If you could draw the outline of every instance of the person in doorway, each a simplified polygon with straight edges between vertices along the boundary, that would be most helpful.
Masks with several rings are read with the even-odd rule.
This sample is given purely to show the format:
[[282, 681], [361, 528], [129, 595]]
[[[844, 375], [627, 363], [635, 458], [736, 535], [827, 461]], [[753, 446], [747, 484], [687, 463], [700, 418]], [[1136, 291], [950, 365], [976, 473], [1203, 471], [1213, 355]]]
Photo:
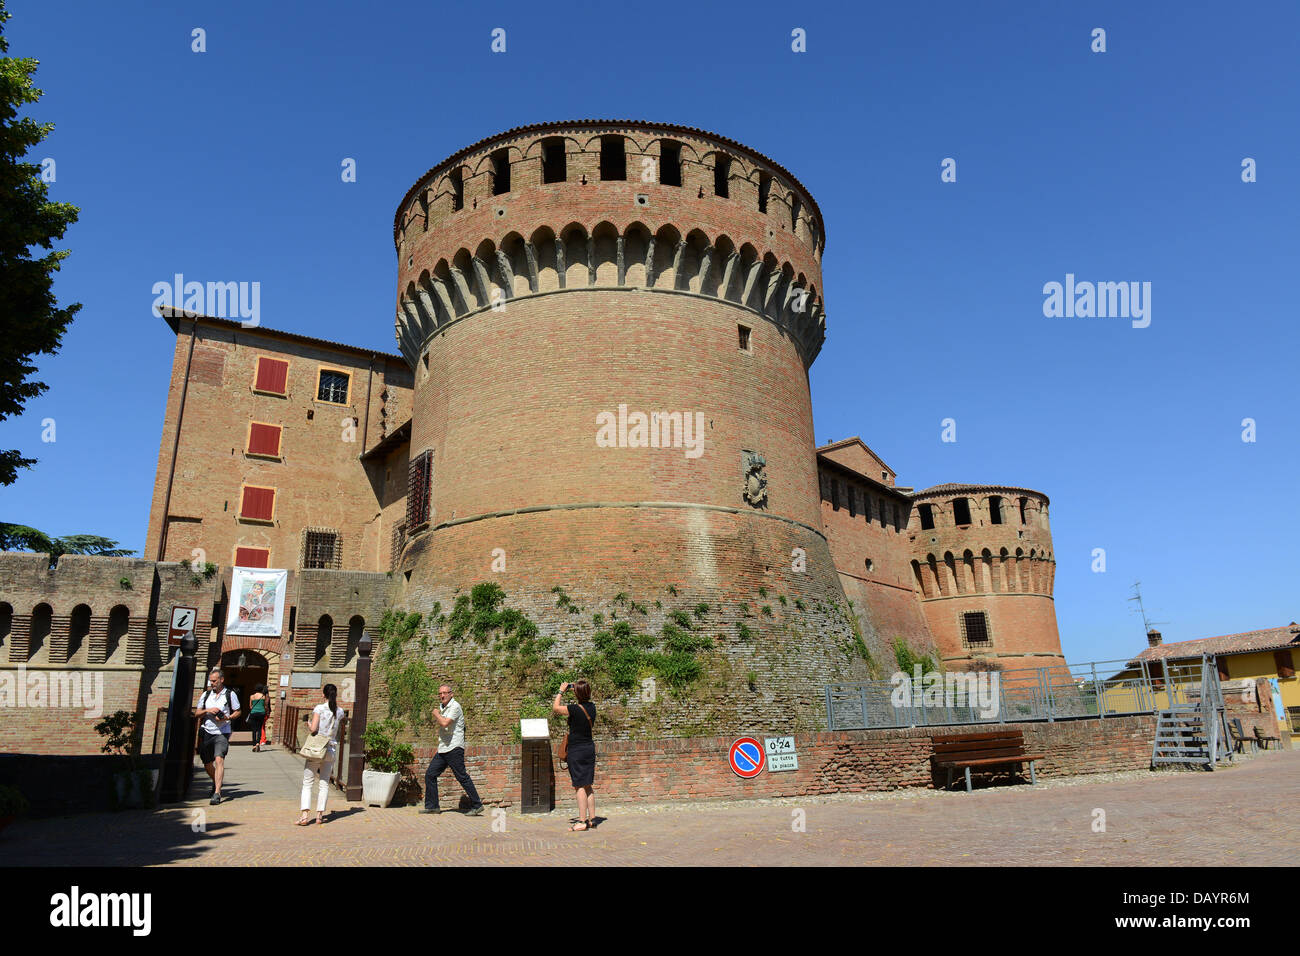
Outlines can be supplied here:
[[253, 752], [260, 752], [264, 727], [269, 714], [270, 704], [266, 684], [257, 684], [249, 698], [249, 709], [247, 717], [247, 724], [252, 734]]
[[220, 804], [222, 800], [222, 787], [224, 775], [224, 760], [229, 750], [229, 739], [231, 732], [231, 722], [240, 715], [238, 698], [232, 689], [225, 687], [223, 673], [220, 668], [213, 668], [209, 675], [209, 687], [201, 696], [195, 711], [195, 717], [200, 720], [198, 750], [202, 762], [213, 783], [213, 791], [209, 804]]
[[296, 825], [303, 826], [310, 824], [311, 791], [314, 780], [319, 784], [315, 823], [323, 825], [326, 821], [325, 815], [331, 774], [337, 755], [337, 743], [339, 731], [345, 712], [337, 706], [337, 690], [335, 685], [327, 684], [321, 689], [325, 700], [314, 708], [309, 719], [309, 731], [313, 734], [323, 734], [329, 738], [325, 757], [316, 760], [307, 759], [304, 766], [301, 799], [301, 815]]
[[437, 778], [447, 767], [451, 767], [455, 778], [464, 790], [471, 804], [468, 815], [478, 816], [483, 814], [483, 808], [474, 784], [465, 768], [464, 757], [465, 734], [463, 708], [453, 697], [450, 685], [444, 683], [439, 689], [440, 706], [435, 709], [435, 718], [439, 725], [439, 743], [438, 748], [426, 771], [425, 805], [421, 813], [436, 814], [440, 812], [437, 785]]
[[[571, 831], [583, 831], [595, 827], [594, 773], [596, 760], [593, 728], [597, 710], [591, 700], [591, 688], [587, 680], [581, 679], [576, 682], [562, 684], [553, 702], [553, 714], [568, 717], [568, 733], [567, 763], [578, 806], [579, 819], [569, 827]], [[578, 703], [567, 705], [562, 702], [563, 694], [571, 688]]]

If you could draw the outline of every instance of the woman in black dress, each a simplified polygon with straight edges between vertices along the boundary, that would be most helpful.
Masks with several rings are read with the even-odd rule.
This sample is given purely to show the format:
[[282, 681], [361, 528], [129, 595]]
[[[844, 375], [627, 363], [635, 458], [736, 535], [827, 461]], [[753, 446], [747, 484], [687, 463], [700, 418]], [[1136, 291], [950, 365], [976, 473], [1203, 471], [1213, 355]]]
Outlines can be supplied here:
[[[578, 802], [579, 820], [569, 828], [574, 831], [590, 830], [595, 824], [594, 773], [596, 758], [592, 729], [596, 715], [595, 705], [590, 701], [591, 692], [588, 681], [581, 679], [575, 683], [564, 683], [553, 701], [553, 713], [567, 717], [569, 730], [567, 756], [568, 769]], [[561, 703], [563, 694], [571, 687], [578, 702], [572, 706]]]

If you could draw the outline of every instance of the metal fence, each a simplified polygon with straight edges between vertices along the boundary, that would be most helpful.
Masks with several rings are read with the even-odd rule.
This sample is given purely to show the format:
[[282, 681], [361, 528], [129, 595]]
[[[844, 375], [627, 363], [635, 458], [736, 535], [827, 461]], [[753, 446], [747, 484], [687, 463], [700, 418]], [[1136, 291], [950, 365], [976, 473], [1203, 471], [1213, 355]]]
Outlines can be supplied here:
[[1201, 659], [1172, 663], [1107, 661], [1039, 668], [901, 676], [888, 680], [825, 686], [828, 730], [869, 729], [1057, 720], [1143, 714], [1196, 702], [1200, 697]]

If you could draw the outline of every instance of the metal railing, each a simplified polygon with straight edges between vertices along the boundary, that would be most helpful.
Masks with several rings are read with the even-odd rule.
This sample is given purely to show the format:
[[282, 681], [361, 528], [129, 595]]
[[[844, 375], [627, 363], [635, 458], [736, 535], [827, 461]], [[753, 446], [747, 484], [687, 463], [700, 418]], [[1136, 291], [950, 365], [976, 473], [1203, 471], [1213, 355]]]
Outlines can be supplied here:
[[1144, 714], [1196, 703], [1200, 699], [1201, 659], [1180, 662], [1110, 661], [997, 671], [959, 672], [856, 683], [825, 686], [828, 730], [844, 730], [1062, 720]]

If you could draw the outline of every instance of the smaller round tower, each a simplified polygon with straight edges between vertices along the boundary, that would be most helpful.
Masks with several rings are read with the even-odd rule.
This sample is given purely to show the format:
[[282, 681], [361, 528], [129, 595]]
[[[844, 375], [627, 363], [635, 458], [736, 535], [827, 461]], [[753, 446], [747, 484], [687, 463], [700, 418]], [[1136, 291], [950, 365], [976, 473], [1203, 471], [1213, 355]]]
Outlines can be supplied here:
[[1055, 561], [1048, 518], [1048, 497], [1040, 492], [1009, 486], [960, 484], [942, 484], [915, 493], [907, 530], [912, 550], [912, 569], [929, 627], [946, 666], [966, 670], [976, 661], [988, 661], [1003, 670], [1027, 667], [1040, 668], [1064, 663], [1053, 602]]

